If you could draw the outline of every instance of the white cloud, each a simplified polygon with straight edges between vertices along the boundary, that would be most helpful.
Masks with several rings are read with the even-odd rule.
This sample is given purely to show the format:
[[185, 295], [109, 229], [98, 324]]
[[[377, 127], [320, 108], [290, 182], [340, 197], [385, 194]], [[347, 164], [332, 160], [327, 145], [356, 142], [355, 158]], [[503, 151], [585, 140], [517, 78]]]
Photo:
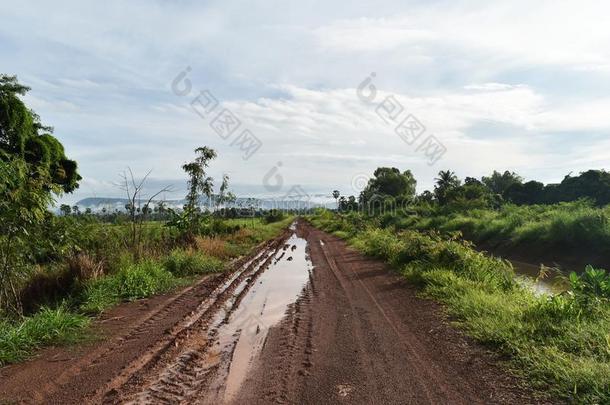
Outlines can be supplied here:
[[355, 20], [343, 20], [335, 22], [331, 25], [320, 27], [314, 30], [314, 34], [322, 47], [338, 51], [378, 51], [389, 50], [405, 44], [419, 44], [423, 41], [436, 39], [437, 34], [429, 30], [408, 28], [401, 20], [360, 18]]
[[576, 69], [606, 71], [610, 63], [610, 36], [605, 17], [610, 10], [607, 4], [596, 1], [555, 1], [545, 0], [536, 2], [516, 0], [508, 3], [476, 1], [469, 2], [410, 3], [402, 13], [378, 19], [362, 18], [336, 21], [318, 28], [314, 31], [323, 47], [356, 52], [392, 50], [406, 46], [407, 57], [427, 55], [432, 58], [438, 57], [438, 49], [458, 49], [469, 57], [475, 57], [482, 52], [489, 54], [487, 59], [480, 59], [485, 64], [502, 62], [510, 66], [530, 64], [547, 65], [566, 65]]

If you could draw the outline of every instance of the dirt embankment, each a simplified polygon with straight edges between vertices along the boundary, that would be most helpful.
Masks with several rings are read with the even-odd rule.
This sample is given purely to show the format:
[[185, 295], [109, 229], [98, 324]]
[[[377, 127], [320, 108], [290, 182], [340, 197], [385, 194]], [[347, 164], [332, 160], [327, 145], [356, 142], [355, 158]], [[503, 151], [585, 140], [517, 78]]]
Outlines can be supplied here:
[[339, 239], [300, 222], [280, 237], [268, 243], [250, 257], [242, 260], [231, 273], [201, 281], [193, 287], [176, 294], [119, 306], [95, 324], [107, 336], [106, 340], [74, 349], [47, 349], [35, 360], [0, 370], [0, 398], [10, 402], [39, 403], [343, 403], [381, 404], [398, 403], [539, 403], [519, 380], [510, 376], [498, 366], [499, 359], [449, 326], [439, 305], [417, 297], [417, 292], [380, 262], [366, 258], [350, 249]]

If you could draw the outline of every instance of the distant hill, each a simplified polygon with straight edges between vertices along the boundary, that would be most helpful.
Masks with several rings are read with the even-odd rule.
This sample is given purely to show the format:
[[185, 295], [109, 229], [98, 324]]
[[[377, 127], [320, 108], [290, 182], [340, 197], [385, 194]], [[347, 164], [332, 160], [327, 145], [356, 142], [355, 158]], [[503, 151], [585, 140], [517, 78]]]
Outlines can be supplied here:
[[[233, 203], [224, 206], [231, 208], [236, 207], [247, 208], [252, 207], [258, 209], [301, 209], [334, 206], [334, 201], [331, 203], [327, 197], [322, 195], [316, 195], [308, 198], [301, 198], [288, 196], [279, 198], [252, 198], [240, 197]], [[94, 212], [100, 212], [105, 208], [107, 212], [120, 211], [124, 211], [126, 205], [129, 201], [125, 198], [118, 198], [97, 197], [82, 199], [75, 204], [82, 210], [89, 208]], [[167, 207], [177, 210], [181, 210], [185, 203], [184, 199], [178, 200], [155, 200], [152, 202], [153, 208], [161, 202]], [[215, 207], [213, 199], [201, 198], [200, 205], [212, 209]], [[147, 200], [142, 200], [140, 204], [144, 204]]]

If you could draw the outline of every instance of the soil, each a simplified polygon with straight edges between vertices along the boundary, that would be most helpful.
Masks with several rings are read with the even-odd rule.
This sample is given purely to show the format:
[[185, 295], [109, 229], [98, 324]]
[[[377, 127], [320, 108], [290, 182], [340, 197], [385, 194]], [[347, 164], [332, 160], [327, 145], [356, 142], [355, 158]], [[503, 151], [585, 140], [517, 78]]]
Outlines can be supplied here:
[[524, 382], [506, 372], [501, 359], [454, 329], [439, 305], [418, 297], [416, 289], [406, 283], [381, 262], [366, 258], [347, 247], [343, 241], [300, 221], [279, 237], [263, 245], [255, 253], [235, 263], [232, 271], [219, 276], [203, 278], [193, 286], [176, 293], [122, 305], [108, 312], [93, 324], [102, 339], [70, 348], [62, 347], [43, 350], [34, 360], [0, 369], [0, 402], [69, 404], [84, 403], [294, 403], [321, 404], [335, 403], [378, 404], [405, 403], [540, 403], [544, 401], [525, 388]]

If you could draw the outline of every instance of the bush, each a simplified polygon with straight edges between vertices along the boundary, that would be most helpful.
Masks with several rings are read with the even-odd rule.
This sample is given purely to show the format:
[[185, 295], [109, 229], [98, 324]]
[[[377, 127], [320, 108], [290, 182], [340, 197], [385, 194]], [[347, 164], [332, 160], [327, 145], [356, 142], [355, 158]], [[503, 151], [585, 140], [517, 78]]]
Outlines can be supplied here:
[[273, 209], [267, 212], [264, 217], [264, 222], [268, 224], [271, 223], [278, 222], [284, 219], [285, 217], [284, 213], [281, 210]]
[[173, 275], [166, 270], [161, 264], [152, 260], [144, 260], [142, 262], [129, 267], [119, 272], [116, 276], [119, 288], [119, 297], [128, 300], [132, 300], [149, 297], [157, 293], [166, 291], [174, 285], [173, 280]]
[[224, 265], [222, 261], [216, 258], [207, 256], [200, 252], [187, 251], [175, 248], [165, 260], [164, 265], [165, 269], [174, 275], [174, 276], [181, 277], [218, 272], [223, 271]]
[[581, 276], [574, 272], [570, 274], [569, 279], [572, 290], [576, 295], [579, 300], [586, 301], [604, 299], [607, 301], [610, 297], [610, 274], [607, 274], [605, 270], [601, 269], [596, 269], [591, 266], [587, 266]]

